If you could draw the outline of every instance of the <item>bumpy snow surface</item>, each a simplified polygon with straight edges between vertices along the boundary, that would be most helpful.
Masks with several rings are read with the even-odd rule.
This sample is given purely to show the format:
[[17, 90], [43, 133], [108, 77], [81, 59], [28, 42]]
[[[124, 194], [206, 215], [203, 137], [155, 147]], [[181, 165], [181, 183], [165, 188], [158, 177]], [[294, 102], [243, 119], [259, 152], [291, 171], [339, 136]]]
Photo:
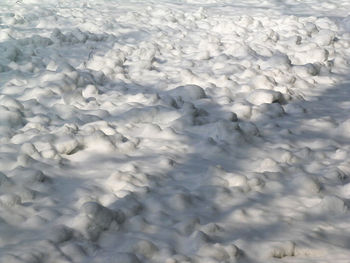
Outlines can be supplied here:
[[0, 0], [0, 263], [144, 263], [285, 262], [350, 262], [350, 15], [350, 0], [264, 0], [235, 1], [223, 0], [134, 1], [98, 0]]

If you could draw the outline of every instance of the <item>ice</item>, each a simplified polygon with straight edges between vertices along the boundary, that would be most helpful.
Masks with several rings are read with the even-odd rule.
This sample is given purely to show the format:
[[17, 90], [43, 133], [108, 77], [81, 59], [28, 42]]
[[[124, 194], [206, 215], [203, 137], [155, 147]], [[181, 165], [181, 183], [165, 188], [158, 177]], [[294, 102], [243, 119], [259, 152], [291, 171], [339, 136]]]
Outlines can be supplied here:
[[55, 142], [55, 148], [59, 154], [71, 154], [78, 149], [79, 145], [79, 142], [75, 139], [71, 137], [67, 136], [68, 137], [60, 137], [58, 141]]
[[59, 226], [53, 226], [55, 227], [51, 229], [49, 235], [48, 234], [50, 241], [51, 241], [56, 244], [64, 243], [65, 242], [70, 240], [73, 236], [73, 231], [65, 226], [61, 225], [57, 225]]
[[322, 200], [321, 204], [320, 205], [321, 211], [327, 213], [325, 214], [333, 215], [342, 214], [347, 212], [348, 208], [345, 204], [344, 201], [336, 196], [325, 196]]
[[256, 105], [260, 105], [266, 103], [268, 104], [276, 102], [281, 102], [283, 98], [282, 99], [282, 94], [279, 92], [274, 91], [267, 89], [255, 89], [248, 95], [247, 100], [251, 103]]
[[147, 240], [140, 240], [134, 245], [133, 249], [134, 253], [136, 253], [148, 259], [151, 259], [153, 256], [158, 250], [158, 248], [151, 242]]
[[299, 176], [293, 180], [293, 184], [295, 184], [295, 189], [302, 194], [306, 194], [306, 195], [310, 194], [314, 194], [319, 193], [321, 189], [321, 185], [320, 184], [316, 179], [311, 177], [312, 176]]
[[328, 50], [323, 48], [317, 47], [310, 47], [310, 49], [306, 51], [298, 52], [300, 53], [295, 53], [295, 58], [297, 59], [297, 63], [300, 64], [316, 63], [320, 63], [324, 62], [328, 60], [329, 54]]
[[15, 109], [11, 110], [9, 108], [0, 105], [0, 126], [10, 127], [11, 128], [15, 128], [23, 125], [24, 123], [21, 112]]
[[181, 86], [174, 89], [169, 92], [170, 94], [176, 98], [179, 98], [184, 101], [192, 101], [204, 98], [206, 97], [205, 91], [200, 86], [196, 85], [187, 85], [185, 86]]
[[117, 253], [114, 257], [118, 259], [118, 262], [123, 263], [139, 263], [141, 262], [135, 254], [131, 253]]
[[21, 197], [17, 195], [11, 194], [4, 194], [0, 196], [0, 203], [5, 206], [11, 207], [16, 205], [20, 205], [21, 203]]
[[252, 85], [253, 85], [255, 89], [260, 89], [273, 90], [274, 86], [275, 86], [274, 82], [276, 82], [272, 79], [267, 77], [268, 76], [262, 75], [257, 75], [259, 76], [254, 77], [252, 81]]
[[22, 0], [16, 1], [2, 0], [0, 9], [0, 262], [44, 263], [59, 262], [135, 262], [302, 262], [347, 262], [350, 257], [349, 242], [349, 137], [349, 88], [350, 34], [348, 1], [267, 1], [194, 0], [126, 1], [86, 0], [78, 2], [66, 0]]
[[93, 85], [89, 84], [91, 85], [87, 85], [85, 89], [82, 91], [82, 95], [86, 98], [95, 97], [99, 92], [97, 87]]
[[335, 32], [334, 32], [331, 30], [321, 29], [314, 38], [315, 42], [316, 43], [320, 46], [326, 46], [332, 44], [335, 38]]
[[1, 172], [0, 175], [0, 186], [3, 188], [13, 185], [12, 184], [11, 180], [5, 175], [5, 174]]
[[210, 245], [206, 245], [204, 246], [203, 246], [199, 249], [198, 254], [200, 257], [206, 260], [208, 260], [205, 258], [210, 258], [215, 260], [216, 261], [220, 262], [221, 261], [226, 261], [230, 260], [230, 257], [226, 250], [218, 245], [213, 245], [215, 246]]
[[276, 244], [270, 244], [271, 248], [270, 249], [270, 257], [278, 258], [282, 258], [287, 257], [294, 256], [295, 252], [294, 253], [295, 248], [295, 244], [292, 242], [280, 243], [276, 242]]
[[44, 183], [49, 181], [49, 179], [42, 171], [33, 169], [29, 169], [24, 167], [19, 166], [12, 170], [10, 174], [11, 178], [16, 181], [16, 182], [24, 185], [32, 183]]
[[87, 202], [83, 204], [81, 210], [82, 212], [81, 219], [78, 221], [80, 224], [79, 228], [82, 228], [83, 233], [87, 236], [85, 237], [94, 241], [98, 239], [102, 231], [107, 230], [110, 226], [114, 218], [112, 211], [95, 202]]

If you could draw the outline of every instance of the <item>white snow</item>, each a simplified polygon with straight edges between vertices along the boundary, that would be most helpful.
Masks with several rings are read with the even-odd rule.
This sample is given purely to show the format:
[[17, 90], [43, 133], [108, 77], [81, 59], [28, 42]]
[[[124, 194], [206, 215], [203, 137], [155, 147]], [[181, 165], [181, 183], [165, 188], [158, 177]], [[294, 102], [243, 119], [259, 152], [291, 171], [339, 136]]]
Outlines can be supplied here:
[[346, 0], [307, 1], [289, 0], [278, 1], [272, 0], [175, 0], [146, 1], [86, 0], [81, 1], [61, 0], [2, 0], [0, 6], [0, 263], [65, 263], [214, 262], [350, 262], [350, 163], [350, 77], [350, 2]]

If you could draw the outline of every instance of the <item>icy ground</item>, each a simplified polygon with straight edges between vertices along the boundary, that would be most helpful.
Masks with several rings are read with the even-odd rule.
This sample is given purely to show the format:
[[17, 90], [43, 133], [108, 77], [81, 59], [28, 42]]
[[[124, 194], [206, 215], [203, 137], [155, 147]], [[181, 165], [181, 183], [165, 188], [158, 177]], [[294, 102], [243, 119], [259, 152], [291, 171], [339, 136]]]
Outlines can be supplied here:
[[183, 0], [174, 1], [58, 0], [0, 0], [0, 263], [135, 263], [139, 262], [182, 263], [242, 262], [253, 263], [291, 262], [306, 263], [317, 262], [350, 263], [350, 30], [350, 0], [264, 0], [217, 1]]

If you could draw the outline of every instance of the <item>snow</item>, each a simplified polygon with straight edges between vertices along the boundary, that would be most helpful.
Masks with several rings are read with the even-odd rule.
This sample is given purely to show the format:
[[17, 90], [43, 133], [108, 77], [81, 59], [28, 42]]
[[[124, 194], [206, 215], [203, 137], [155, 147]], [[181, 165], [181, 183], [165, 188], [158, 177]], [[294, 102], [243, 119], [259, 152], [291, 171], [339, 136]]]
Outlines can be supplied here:
[[0, 7], [0, 262], [10, 263], [117, 262], [195, 262], [350, 262], [349, 231], [350, 168], [349, 163], [350, 31], [349, 1], [286, 0], [282, 1], [178, 0], [142, 1], [86, 0], [80, 1], [54, 0], [2, 0]]

